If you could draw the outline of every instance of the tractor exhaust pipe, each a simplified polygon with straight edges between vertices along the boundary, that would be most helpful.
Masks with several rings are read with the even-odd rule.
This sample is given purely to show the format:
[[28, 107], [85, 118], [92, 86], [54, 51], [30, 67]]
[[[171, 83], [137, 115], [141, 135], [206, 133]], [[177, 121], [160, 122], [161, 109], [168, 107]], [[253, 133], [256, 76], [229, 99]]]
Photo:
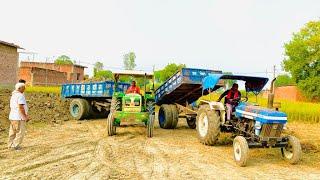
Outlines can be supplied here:
[[270, 93], [268, 95], [268, 108], [271, 108], [269, 109], [273, 108], [274, 98], [274, 93], [275, 89], [274, 91], [275, 84], [274, 86], [276, 78], [274, 78], [271, 82]]

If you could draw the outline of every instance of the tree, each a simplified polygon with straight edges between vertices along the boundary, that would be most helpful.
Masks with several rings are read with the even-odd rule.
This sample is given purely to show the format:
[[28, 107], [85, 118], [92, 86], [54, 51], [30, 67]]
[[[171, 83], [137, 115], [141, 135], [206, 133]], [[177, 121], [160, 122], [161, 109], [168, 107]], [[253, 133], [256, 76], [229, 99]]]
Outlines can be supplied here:
[[[228, 89], [231, 88], [234, 83], [236, 83], [236, 80], [232, 80], [228, 79], [230, 80], [224, 80], [226, 87], [224, 88]], [[234, 73], [230, 72], [224, 72], [224, 74], [228, 75], [232, 75]]]
[[284, 86], [296, 85], [295, 81], [290, 76], [286, 74], [282, 74], [284, 75], [279, 75], [277, 78], [275, 82], [275, 86], [277, 87]]
[[95, 80], [112, 80], [113, 76], [111, 71], [107, 70], [100, 70], [102, 71], [97, 71], [94, 77]]
[[127, 70], [133, 70], [136, 66], [135, 62], [136, 56], [134, 52], [130, 52], [126, 54], [125, 54], [123, 58], [124, 68]]
[[175, 73], [179, 70], [187, 66], [184, 64], [179, 64], [171, 63], [164, 67], [164, 69], [157, 71], [155, 71], [155, 77], [158, 82], [163, 82], [165, 81]]
[[59, 56], [55, 61], [55, 64], [63, 65], [67, 65], [74, 64], [72, 60], [71, 60], [69, 56], [65, 55], [63, 55]]
[[97, 72], [104, 70], [103, 69], [103, 63], [102, 63], [98, 61], [94, 64], [93, 72], [93, 76], [95, 77]]
[[283, 66], [286, 71], [290, 72], [294, 81], [295, 81], [306, 97], [310, 99], [320, 99], [320, 44], [320, 21], [311, 21], [306, 24], [298, 33], [294, 33], [291, 41], [285, 44], [285, 58], [283, 61]]
[[103, 70], [104, 66], [102, 62], [97, 61], [94, 65], [94, 68], [98, 71], [99, 71]]

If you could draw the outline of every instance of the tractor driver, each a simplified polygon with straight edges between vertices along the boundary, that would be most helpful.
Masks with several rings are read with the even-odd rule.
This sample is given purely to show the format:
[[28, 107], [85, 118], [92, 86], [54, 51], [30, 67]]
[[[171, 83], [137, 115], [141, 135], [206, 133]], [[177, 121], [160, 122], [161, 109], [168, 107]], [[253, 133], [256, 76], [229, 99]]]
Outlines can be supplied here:
[[223, 97], [226, 96], [225, 99], [224, 103], [226, 104], [227, 110], [227, 120], [229, 120], [231, 119], [231, 115], [234, 109], [238, 104], [241, 98], [241, 94], [239, 90], [238, 89], [238, 84], [236, 83], [235, 82], [232, 86], [232, 88], [226, 91], [219, 97], [218, 102], [220, 102]]
[[132, 81], [132, 82], [131, 86], [127, 89], [126, 93], [128, 94], [131, 93], [140, 94], [140, 89], [137, 85], [136, 87], [136, 81]]

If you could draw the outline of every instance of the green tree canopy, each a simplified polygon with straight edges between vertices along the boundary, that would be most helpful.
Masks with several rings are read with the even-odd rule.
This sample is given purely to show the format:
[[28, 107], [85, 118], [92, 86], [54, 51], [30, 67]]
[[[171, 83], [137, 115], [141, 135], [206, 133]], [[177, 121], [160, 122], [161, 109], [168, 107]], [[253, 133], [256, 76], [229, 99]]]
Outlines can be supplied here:
[[135, 62], [136, 56], [134, 52], [130, 52], [126, 54], [125, 54], [123, 58], [124, 68], [127, 70], [133, 70], [136, 66]]
[[64, 65], [74, 64], [72, 60], [71, 60], [69, 56], [66, 55], [62, 55], [60, 56], [55, 60], [55, 64]]
[[296, 85], [295, 81], [290, 76], [286, 74], [282, 74], [284, 75], [279, 75], [276, 80], [275, 82], [275, 86], [278, 87], [283, 86]]
[[97, 71], [95, 74], [94, 79], [97, 80], [112, 80], [113, 78], [112, 72], [108, 70], [100, 70], [102, 71]]
[[175, 73], [179, 70], [187, 66], [184, 64], [179, 64], [171, 63], [166, 66], [165, 67], [165, 68], [161, 70], [155, 71], [155, 79], [159, 82], [163, 82], [165, 81]]
[[304, 26], [298, 33], [294, 33], [291, 41], [285, 44], [285, 58], [283, 62], [283, 66], [285, 70], [291, 73], [293, 79], [297, 84], [304, 94], [310, 99], [320, 99], [320, 37], [320, 21], [311, 21]]
[[103, 63], [99, 62], [97, 62], [94, 64], [93, 71], [93, 76], [96, 77], [97, 72], [104, 70], [103, 69]]
[[94, 65], [94, 68], [98, 71], [99, 71], [103, 70], [104, 66], [102, 62], [97, 61]]

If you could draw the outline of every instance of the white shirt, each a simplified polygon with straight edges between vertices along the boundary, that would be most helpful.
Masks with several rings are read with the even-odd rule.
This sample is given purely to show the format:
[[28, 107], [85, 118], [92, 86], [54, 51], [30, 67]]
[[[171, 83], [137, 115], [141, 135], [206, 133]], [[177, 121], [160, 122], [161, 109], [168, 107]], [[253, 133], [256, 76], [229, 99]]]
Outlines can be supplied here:
[[13, 91], [10, 101], [10, 109], [9, 120], [22, 120], [22, 117], [19, 110], [19, 105], [24, 105], [24, 108], [27, 115], [28, 113], [28, 109], [26, 101], [24, 94], [18, 91]]

